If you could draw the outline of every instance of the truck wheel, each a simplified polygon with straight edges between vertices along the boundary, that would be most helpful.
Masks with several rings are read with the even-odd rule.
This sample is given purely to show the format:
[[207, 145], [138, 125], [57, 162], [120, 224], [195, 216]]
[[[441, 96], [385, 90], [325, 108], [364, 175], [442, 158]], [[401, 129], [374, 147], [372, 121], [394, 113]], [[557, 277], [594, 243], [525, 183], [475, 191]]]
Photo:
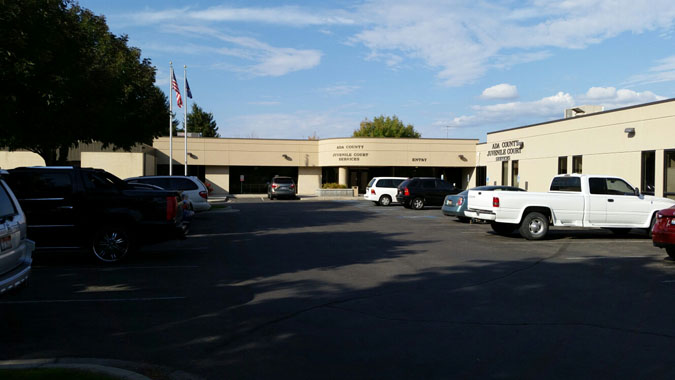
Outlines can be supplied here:
[[539, 240], [545, 237], [548, 231], [548, 218], [544, 215], [538, 212], [532, 212], [527, 214], [521, 223], [519, 230], [521, 236], [529, 240]]
[[99, 228], [95, 233], [92, 240], [92, 251], [98, 260], [108, 263], [113, 263], [118, 262], [126, 257], [133, 250], [133, 240], [130, 233], [125, 227], [117, 225], [110, 225]]
[[388, 195], [384, 195], [380, 197], [379, 202], [380, 205], [385, 207], [390, 205], [392, 201], [390, 197]]
[[411, 207], [416, 210], [420, 210], [424, 208], [424, 201], [422, 198], [418, 197], [411, 201]]
[[493, 222], [491, 226], [494, 232], [500, 235], [506, 235], [511, 234], [514, 230], [518, 228], [518, 226], [514, 224], [503, 223]]
[[675, 247], [671, 246], [672, 247], [666, 247], [666, 251], [669, 257], [673, 259], [675, 259]]

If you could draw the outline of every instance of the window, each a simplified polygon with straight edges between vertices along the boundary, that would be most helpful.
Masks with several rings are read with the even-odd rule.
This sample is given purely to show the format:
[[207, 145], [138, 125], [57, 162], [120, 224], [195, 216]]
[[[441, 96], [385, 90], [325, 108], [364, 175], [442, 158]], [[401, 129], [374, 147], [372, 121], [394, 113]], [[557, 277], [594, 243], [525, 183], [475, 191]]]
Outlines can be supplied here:
[[642, 171], [641, 176], [641, 189], [642, 193], [650, 195], [654, 195], [655, 189], [655, 164], [656, 158], [655, 151], [642, 151], [642, 163], [641, 167]]
[[604, 178], [589, 178], [589, 183], [590, 193], [593, 194], [606, 194], [606, 182]]
[[606, 178], [607, 188], [607, 193], [613, 195], [634, 195], [634, 190], [629, 184], [624, 181], [620, 179], [612, 178]]
[[[173, 190], [182, 190], [180, 191], [189, 190], [195, 190], [199, 189], [196, 183], [189, 179], [185, 178], [170, 178], [169, 184], [169, 188]], [[289, 182], [283, 182], [278, 179], [274, 182], [279, 183], [292, 183], [292, 179], [288, 179]]]
[[169, 187], [169, 183], [168, 178], [163, 178], [150, 177], [146, 178], [143, 178], [135, 179], [131, 182], [138, 182], [145, 183], [153, 185], [158, 186], [164, 189], [168, 189]]
[[405, 180], [401, 179], [392, 179], [391, 182], [391, 188], [396, 188]]
[[512, 166], [511, 175], [511, 182], [512, 186], [517, 187], [519, 186], [518, 175], [518, 162], [519, 161], [516, 160], [512, 161], [512, 163], [511, 168]]
[[432, 189], [435, 188], [435, 180], [433, 179], [424, 179], [426, 180], [422, 180], [422, 188], [428, 189]]
[[368, 183], [367, 187], [373, 187], [376, 180], [376, 178], [374, 178]]
[[485, 186], [487, 183], [487, 168], [484, 166], [480, 166], [476, 168], [476, 186]]
[[0, 220], [4, 219], [7, 217], [15, 215], [17, 213], [11, 198], [2, 184], [0, 184]]
[[66, 172], [50, 172], [39, 170], [41, 171], [21, 172], [13, 172], [8, 176], [7, 181], [15, 195], [20, 199], [63, 198], [72, 193], [73, 189], [70, 175]]
[[580, 155], [576, 156], [573, 156], [572, 168], [572, 172], [577, 174], [581, 174], [582, 172], [582, 156]]
[[567, 157], [565, 156], [560, 156], [562, 157], [558, 157], [558, 174], [567, 174]]
[[550, 189], [550, 191], [559, 191], [580, 192], [581, 190], [581, 182], [579, 177], [557, 177], [553, 179]]
[[675, 150], [671, 150], [664, 152], [664, 191], [664, 196], [675, 200]]
[[508, 185], [508, 161], [503, 161], [502, 164], [502, 173], [501, 184], [505, 186]]

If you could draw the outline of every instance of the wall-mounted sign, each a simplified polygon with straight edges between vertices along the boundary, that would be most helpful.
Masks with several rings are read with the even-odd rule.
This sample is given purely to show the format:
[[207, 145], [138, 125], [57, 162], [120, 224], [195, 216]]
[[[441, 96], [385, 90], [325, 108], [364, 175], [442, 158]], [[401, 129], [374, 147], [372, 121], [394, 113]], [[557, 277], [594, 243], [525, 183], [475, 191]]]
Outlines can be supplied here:
[[412, 162], [426, 162], [427, 160], [427, 158], [412, 157]]
[[360, 161], [361, 158], [369, 157], [369, 153], [365, 152], [359, 152], [359, 150], [362, 150], [366, 147], [363, 145], [353, 145], [349, 144], [347, 145], [337, 145], [335, 150], [355, 150], [358, 152], [345, 152], [333, 153], [333, 157], [338, 159], [338, 161]]
[[244, 182], [244, 175], [240, 175], [240, 182]]
[[522, 141], [516, 140], [511, 140], [498, 143], [493, 143], [491, 149], [487, 153], [487, 157], [495, 157], [495, 161], [509, 161], [511, 155], [520, 154], [524, 145]]

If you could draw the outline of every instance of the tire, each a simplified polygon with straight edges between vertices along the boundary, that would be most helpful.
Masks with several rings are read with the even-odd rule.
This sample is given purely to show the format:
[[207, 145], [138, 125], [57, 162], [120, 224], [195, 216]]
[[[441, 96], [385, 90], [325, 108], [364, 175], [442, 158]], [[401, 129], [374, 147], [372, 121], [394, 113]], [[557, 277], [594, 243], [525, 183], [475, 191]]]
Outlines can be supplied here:
[[380, 205], [385, 207], [390, 205], [392, 201], [391, 197], [387, 195], [384, 195], [380, 197], [379, 202]]
[[133, 251], [134, 245], [134, 240], [128, 229], [120, 225], [108, 225], [100, 228], [95, 232], [92, 238], [91, 247], [92, 252], [99, 261], [107, 263], [115, 263], [120, 261], [127, 257]]
[[422, 198], [418, 197], [417, 197], [413, 199], [410, 204], [412, 208], [416, 210], [420, 210], [424, 208], [424, 201]]
[[403, 204], [404, 207], [409, 209], [411, 208], [411, 204], [410, 201], [404, 201]]
[[508, 235], [510, 234], [518, 228], [518, 225], [512, 224], [493, 222], [492, 224], [491, 222], [491, 227], [494, 232], [500, 235]]
[[665, 247], [667, 253], [670, 258], [675, 259], [675, 246]]
[[270, 199], [271, 201], [272, 198], [270, 193], [267, 194], [269, 200]]
[[532, 212], [527, 214], [523, 220], [520, 225], [519, 231], [522, 237], [528, 240], [538, 240], [543, 239], [546, 235], [548, 231], [548, 219], [545, 215], [538, 212]]

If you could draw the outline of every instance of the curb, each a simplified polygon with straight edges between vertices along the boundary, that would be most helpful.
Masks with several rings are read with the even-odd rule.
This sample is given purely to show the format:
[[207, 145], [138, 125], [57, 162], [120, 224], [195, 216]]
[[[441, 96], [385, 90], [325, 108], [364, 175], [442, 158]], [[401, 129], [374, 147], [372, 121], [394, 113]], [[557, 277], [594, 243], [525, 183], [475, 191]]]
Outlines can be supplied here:
[[[74, 369], [87, 371], [119, 378], [123, 380], [203, 380], [203, 378], [181, 371], [175, 370], [165, 367], [119, 360], [107, 359], [85, 358], [46, 358], [44, 359], [6, 360], [0, 362], [0, 369], [21, 369], [44, 368], [51, 368]], [[150, 374], [152, 377], [145, 376]]]

